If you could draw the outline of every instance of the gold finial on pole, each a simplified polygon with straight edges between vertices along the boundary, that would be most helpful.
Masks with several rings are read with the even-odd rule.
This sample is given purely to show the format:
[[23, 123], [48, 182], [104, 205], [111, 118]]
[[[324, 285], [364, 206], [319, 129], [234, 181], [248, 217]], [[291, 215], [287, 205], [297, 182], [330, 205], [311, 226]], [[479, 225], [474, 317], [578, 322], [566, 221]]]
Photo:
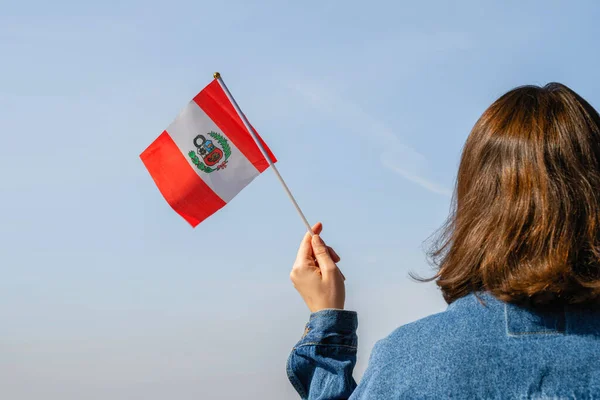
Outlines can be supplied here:
[[219, 72], [215, 72], [213, 75], [214, 79], [219, 79], [221, 76]]

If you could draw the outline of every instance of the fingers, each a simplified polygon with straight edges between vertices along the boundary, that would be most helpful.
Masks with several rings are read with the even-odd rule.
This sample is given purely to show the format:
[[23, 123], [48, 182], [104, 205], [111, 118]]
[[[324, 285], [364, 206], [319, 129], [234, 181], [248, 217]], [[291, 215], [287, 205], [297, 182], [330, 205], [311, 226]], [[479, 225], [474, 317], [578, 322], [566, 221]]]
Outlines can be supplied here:
[[[333, 261], [336, 263], [340, 261], [341, 259], [337, 253], [332, 247], [328, 246], [327, 247], [327, 248]], [[319, 235], [322, 231], [323, 227], [322, 223], [318, 222], [320, 223], [315, 224], [313, 228], [313, 232], [315, 235]]]
[[[333, 261], [336, 264], [341, 261], [341, 258], [333, 248], [329, 246], [327, 246], [328, 250]], [[343, 280], [345, 281], [346, 279], [344, 275], [340, 269], [339, 270], [339, 267], [337, 268]]]
[[332, 247], [328, 246], [327, 247], [328, 249], [331, 257], [334, 262], [335, 263], [336, 263], [340, 262], [341, 258], [340, 257]]
[[[330, 255], [332, 259], [336, 264], [341, 261], [341, 259], [340, 257], [332, 247], [328, 246], [328, 249], [330, 253]], [[345, 281], [346, 279], [344, 275], [338, 267], [338, 271], [339, 271], [343, 280]]]
[[[297, 255], [296, 264], [300, 261], [310, 258], [311, 260], [313, 257], [313, 250], [311, 244], [311, 236], [309, 232], [307, 232], [304, 237], [300, 245]], [[321, 233], [323, 228], [322, 223], [318, 222], [312, 228], [313, 233], [317, 235]]]
[[317, 222], [312, 228], [313, 233], [317, 235], [318, 235], [322, 232], [323, 226], [321, 222]]
[[[312, 259], [314, 258], [313, 248], [311, 244], [311, 237], [309, 232], [307, 232], [304, 237], [299, 248], [297, 256], [296, 261], [304, 260], [309, 258]], [[331, 246], [326, 246], [329, 252], [329, 254], [334, 263], [338, 263], [341, 259], [335, 250]], [[312, 228], [312, 230], [315, 235], [319, 235], [322, 231], [323, 227], [322, 223], [318, 222]]]
[[328, 248], [322, 240], [319, 235], [314, 235], [311, 241], [313, 252], [323, 276], [328, 274], [337, 269], [337, 267], [331, 256]]
[[[311, 235], [308, 231], [304, 236], [297, 253], [297, 257], [293, 268], [297, 268], [305, 264], [305, 260], [313, 260], [314, 258], [313, 249], [311, 243]], [[323, 228], [322, 224], [318, 221], [312, 228], [313, 233], [317, 235], [321, 233]]]

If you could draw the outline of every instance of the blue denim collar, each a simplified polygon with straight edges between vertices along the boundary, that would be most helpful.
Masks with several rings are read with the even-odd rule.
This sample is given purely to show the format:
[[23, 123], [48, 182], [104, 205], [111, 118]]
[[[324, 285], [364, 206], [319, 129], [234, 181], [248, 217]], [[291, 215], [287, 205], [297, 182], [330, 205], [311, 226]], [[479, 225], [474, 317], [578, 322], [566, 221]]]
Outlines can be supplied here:
[[567, 314], [565, 309], [551, 311], [535, 310], [503, 302], [487, 292], [477, 292], [469, 295], [457, 300], [449, 306], [449, 310], [455, 307], [483, 307], [491, 312], [503, 314], [507, 336], [518, 336], [542, 334], [564, 334], [566, 331]]
[[566, 321], [567, 317], [565, 308], [558, 310], [551, 311], [535, 310], [528, 309], [510, 304], [504, 304], [505, 313], [506, 333], [510, 336], [532, 335], [564, 334], [566, 331]]
[[565, 306], [561, 309], [551, 311], [527, 308], [503, 302], [487, 292], [477, 292], [457, 300], [448, 306], [448, 310], [461, 308], [471, 312], [477, 312], [485, 309], [489, 312], [502, 314], [507, 335], [513, 337], [522, 337], [536, 335], [575, 334], [580, 335], [600, 335], [600, 309], [596, 308], [583, 309]]

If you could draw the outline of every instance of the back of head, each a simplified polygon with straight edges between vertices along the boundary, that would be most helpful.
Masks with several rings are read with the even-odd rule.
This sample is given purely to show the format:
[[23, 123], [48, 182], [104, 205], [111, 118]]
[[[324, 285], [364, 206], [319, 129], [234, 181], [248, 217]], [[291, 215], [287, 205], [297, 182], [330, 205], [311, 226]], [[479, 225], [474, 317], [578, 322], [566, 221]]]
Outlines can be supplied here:
[[484, 290], [507, 302], [538, 305], [561, 304], [591, 304], [600, 301], [600, 115], [584, 99], [563, 84], [551, 83], [544, 87], [526, 86], [511, 90], [491, 105], [478, 120], [466, 142], [460, 164], [452, 213], [431, 256], [440, 269], [434, 278], [449, 303], [470, 293]]

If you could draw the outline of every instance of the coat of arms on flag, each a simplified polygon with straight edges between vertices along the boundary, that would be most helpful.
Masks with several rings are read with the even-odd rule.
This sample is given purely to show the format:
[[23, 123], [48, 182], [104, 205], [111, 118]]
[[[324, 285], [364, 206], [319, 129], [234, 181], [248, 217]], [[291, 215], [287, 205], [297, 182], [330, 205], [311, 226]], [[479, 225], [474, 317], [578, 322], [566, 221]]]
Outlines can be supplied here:
[[[220, 146], [220, 148], [214, 144], [212, 140], [208, 139], [203, 135], [199, 135], [194, 138], [193, 143], [196, 149], [189, 152], [188, 155], [199, 170], [208, 173], [225, 168], [226, 168], [228, 159], [231, 154], [231, 149], [226, 138], [222, 135], [216, 132], [211, 131], [207, 135], [213, 138]], [[214, 168], [210, 168], [216, 165], [218, 165]], [[219, 164], [222, 159], [223, 161]]]
[[269, 161], [276, 163], [275, 157], [254, 129], [242, 119], [217, 78], [193, 98], [167, 128], [140, 156], [144, 164], [161, 193], [171, 207], [194, 227], [223, 207], [255, 178], [269, 167]]

